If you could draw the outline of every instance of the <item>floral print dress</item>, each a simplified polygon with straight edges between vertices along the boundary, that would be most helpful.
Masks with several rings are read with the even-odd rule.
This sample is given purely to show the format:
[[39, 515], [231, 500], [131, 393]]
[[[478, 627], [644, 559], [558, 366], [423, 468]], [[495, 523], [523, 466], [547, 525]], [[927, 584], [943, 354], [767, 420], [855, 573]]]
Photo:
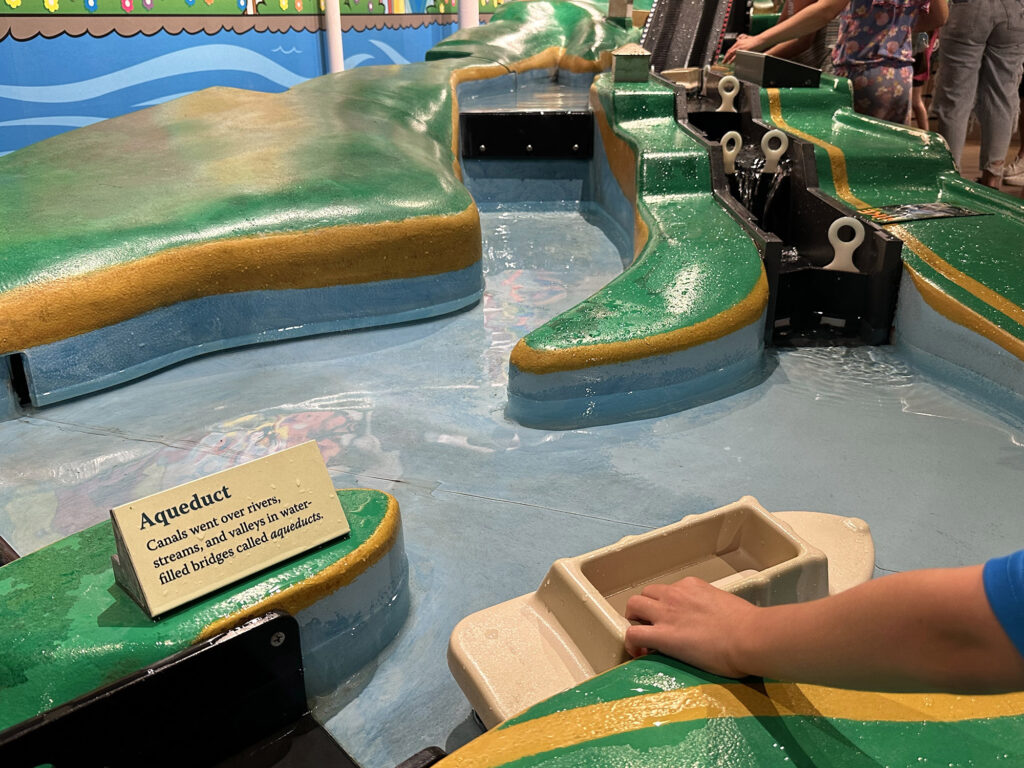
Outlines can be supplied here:
[[838, 41], [833, 53], [834, 72], [851, 80], [854, 92], [854, 109], [861, 113], [898, 123], [905, 123], [909, 113], [913, 73], [912, 29], [920, 13], [928, 9], [929, 0], [852, 0], [841, 14]]

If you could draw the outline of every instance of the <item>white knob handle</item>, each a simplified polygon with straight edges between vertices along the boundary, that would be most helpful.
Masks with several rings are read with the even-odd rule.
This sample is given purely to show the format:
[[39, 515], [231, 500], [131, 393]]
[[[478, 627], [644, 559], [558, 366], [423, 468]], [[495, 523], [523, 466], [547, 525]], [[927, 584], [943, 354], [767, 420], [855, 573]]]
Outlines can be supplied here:
[[[761, 141], [761, 148], [765, 158], [765, 164], [763, 169], [763, 173], [775, 173], [778, 167], [778, 163], [788, 148], [789, 144], [788, 136], [780, 130], [774, 129], [765, 133]], [[771, 143], [777, 139], [780, 145], [775, 149], [771, 149]]]
[[721, 103], [716, 112], [736, 112], [733, 102], [740, 89], [740, 85], [738, 79], [732, 75], [726, 75], [720, 79], [718, 86], [718, 90], [721, 97]]
[[[865, 229], [863, 224], [860, 220], [850, 217], [841, 217], [833, 222], [828, 231], [828, 239], [834, 251], [834, 258], [824, 269], [856, 273], [860, 273], [853, 261], [853, 254], [863, 241], [865, 236]], [[839, 232], [844, 227], [848, 227], [853, 230], [854, 234], [853, 238], [847, 241], [840, 239]]]
[[743, 144], [741, 135], [736, 131], [731, 131], [723, 135], [721, 140], [722, 156], [726, 174], [731, 174], [735, 173], [735, 160]]

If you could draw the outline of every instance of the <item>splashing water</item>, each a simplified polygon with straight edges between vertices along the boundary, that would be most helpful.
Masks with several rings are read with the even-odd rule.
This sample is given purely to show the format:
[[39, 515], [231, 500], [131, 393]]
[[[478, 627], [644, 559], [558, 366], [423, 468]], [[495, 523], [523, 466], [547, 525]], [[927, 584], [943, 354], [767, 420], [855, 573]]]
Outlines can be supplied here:
[[736, 160], [735, 169], [735, 176], [737, 187], [737, 197], [745, 209], [754, 213], [751, 209], [762, 171], [765, 162], [764, 157], [759, 154], [741, 152]]
[[777, 170], [771, 180], [762, 210], [757, 219], [762, 222], [767, 221], [767, 217], [772, 203], [779, 188], [784, 178], [788, 177], [792, 168], [792, 162], [788, 159], [783, 159], [779, 164]]
[[783, 266], [794, 266], [804, 263], [797, 248], [794, 246], [787, 246], [782, 248], [780, 259], [780, 264]]
[[[789, 177], [792, 167], [791, 159], [785, 158], [780, 161], [778, 168], [774, 174], [766, 175], [763, 171], [765, 164], [765, 158], [756, 147], [746, 147], [736, 156], [735, 169], [736, 197], [757, 222], [764, 222], [784, 178]], [[760, 192], [767, 187], [762, 204]]]

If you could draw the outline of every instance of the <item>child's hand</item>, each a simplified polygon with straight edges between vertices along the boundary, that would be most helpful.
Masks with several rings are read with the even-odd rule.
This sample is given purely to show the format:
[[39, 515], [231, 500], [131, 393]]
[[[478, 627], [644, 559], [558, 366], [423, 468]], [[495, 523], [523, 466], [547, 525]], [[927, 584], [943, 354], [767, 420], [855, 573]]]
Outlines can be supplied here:
[[751, 51], [762, 51], [769, 47], [763, 40], [761, 35], [756, 35], [752, 36], [744, 34], [740, 34], [734, 44], [725, 54], [723, 58], [725, 63], [731, 63], [735, 58], [737, 52], [742, 50]]
[[658, 584], [645, 587], [641, 594], [628, 599], [625, 618], [643, 623], [629, 627], [626, 632], [626, 649], [634, 657], [655, 650], [674, 657], [713, 673], [729, 677], [741, 677], [746, 674], [736, 663], [734, 654], [735, 640], [744, 636], [747, 619], [758, 609], [744, 599], [718, 589], [697, 578], [689, 577], [670, 585]]

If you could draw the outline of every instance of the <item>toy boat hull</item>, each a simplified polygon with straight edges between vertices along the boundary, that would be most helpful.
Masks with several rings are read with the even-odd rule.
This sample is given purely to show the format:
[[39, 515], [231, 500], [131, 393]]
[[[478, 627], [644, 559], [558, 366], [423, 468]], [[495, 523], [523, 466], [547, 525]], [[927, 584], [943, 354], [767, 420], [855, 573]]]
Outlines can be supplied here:
[[612, 545], [583, 555], [556, 561], [537, 591], [470, 615], [456, 626], [449, 642], [448, 659], [450, 670], [485, 726], [491, 727], [537, 703], [628, 660], [623, 641], [629, 624], [624, 615], [627, 598], [652, 583], [669, 583], [694, 575], [761, 605], [797, 602], [826, 596], [871, 579], [874, 567], [874, 548], [868, 527], [862, 520], [811, 512], [768, 512], [751, 496], [738, 502], [641, 535], [627, 537]]

